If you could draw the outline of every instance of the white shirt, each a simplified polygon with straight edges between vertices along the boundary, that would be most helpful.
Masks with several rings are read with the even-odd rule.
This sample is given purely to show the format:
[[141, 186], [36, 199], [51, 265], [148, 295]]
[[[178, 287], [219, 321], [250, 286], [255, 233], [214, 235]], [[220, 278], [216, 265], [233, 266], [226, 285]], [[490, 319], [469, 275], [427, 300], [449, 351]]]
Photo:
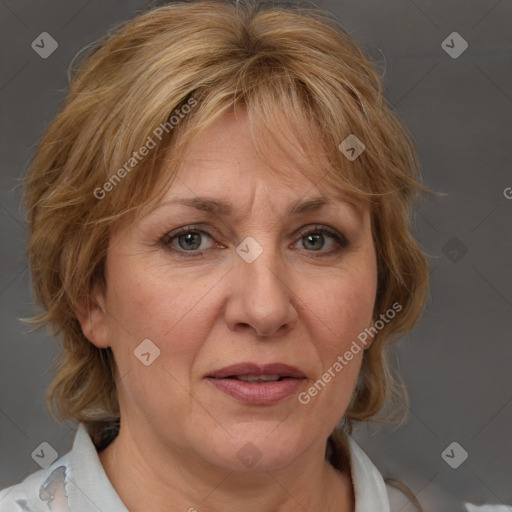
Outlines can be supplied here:
[[[71, 450], [44, 469], [39, 470], [25, 478], [22, 482], [0, 491], [0, 512], [129, 512], [115, 491], [104, 470], [95, 447], [84, 425], [80, 424]], [[354, 439], [348, 435], [352, 477], [355, 495], [356, 512], [390, 512], [389, 498], [384, 481], [380, 473]]]

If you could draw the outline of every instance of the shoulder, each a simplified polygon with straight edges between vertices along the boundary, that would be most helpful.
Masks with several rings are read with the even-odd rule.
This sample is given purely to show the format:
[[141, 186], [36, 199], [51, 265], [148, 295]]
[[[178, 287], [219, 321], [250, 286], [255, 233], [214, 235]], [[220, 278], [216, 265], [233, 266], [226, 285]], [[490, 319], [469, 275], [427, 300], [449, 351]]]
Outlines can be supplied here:
[[97, 452], [97, 449], [84, 424], [79, 424], [71, 450], [47, 468], [35, 472], [19, 483], [0, 491], [0, 512], [64, 512], [97, 512], [101, 510], [112, 512], [128, 512], [123, 503], [112, 486], [103, 468]]
[[49, 503], [53, 501], [55, 506], [60, 499], [65, 499], [64, 487], [66, 478], [69, 478], [69, 469], [71, 465], [71, 452], [68, 452], [46, 468], [37, 471], [28, 476], [22, 481], [0, 491], [0, 512], [41, 512], [50, 510]]

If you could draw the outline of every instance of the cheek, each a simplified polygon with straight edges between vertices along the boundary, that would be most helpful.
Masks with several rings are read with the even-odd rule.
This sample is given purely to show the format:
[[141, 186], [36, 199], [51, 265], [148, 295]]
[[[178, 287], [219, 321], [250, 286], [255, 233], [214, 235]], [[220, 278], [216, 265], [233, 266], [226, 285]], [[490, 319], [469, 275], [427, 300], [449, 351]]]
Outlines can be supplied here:
[[315, 312], [319, 322], [324, 325], [323, 331], [327, 340], [325, 344], [327, 351], [342, 350], [366, 328], [371, 326], [376, 293], [376, 276], [370, 269], [367, 274], [341, 274], [331, 278], [326, 285], [314, 298], [310, 298], [310, 304], [314, 304]]
[[109, 255], [110, 259], [107, 263], [107, 305], [114, 321], [119, 323], [137, 337], [144, 336], [148, 337], [155, 329], [160, 330], [159, 325], [166, 317], [161, 314], [161, 310], [173, 311], [177, 304], [177, 296], [181, 295], [178, 286], [170, 288], [167, 285], [167, 280], [155, 265], [145, 261], [144, 257], [124, 253], [120, 250]]
[[194, 358], [207, 334], [205, 330], [205, 312], [202, 306], [205, 287], [203, 282], [198, 286], [191, 286], [191, 279], [182, 273], [178, 275], [169, 275], [169, 270], [156, 265], [145, 265], [133, 258], [117, 258], [119, 265], [113, 265], [109, 267], [108, 281], [109, 285], [106, 304], [108, 313], [110, 340], [119, 365], [127, 369], [134, 366], [138, 369], [139, 361], [132, 355], [142, 341], [148, 339], [160, 350], [159, 363], [163, 363], [173, 373], [183, 374]]
[[374, 287], [352, 286], [345, 279], [345, 285], [331, 286], [326, 288], [328, 295], [316, 301], [318, 309], [309, 318], [316, 318], [310, 322], [310, 339], [314, 341], [315, 357], [319, 361], [315, 378], [310, 383], [309, 387], [298, 397], [300, 403], [319, 412], [312, 421], [321, 429], [323, 424], [336, 424], [345, 413], [355, 389], [361, 366], [365, 347], [358, 337], [371, 323], [374, 300]]
[[302, 397], [302, 404], [311, 401], [311, 405], [327, 411], [333, 421], [337, 421], [344, 413], [349, 403], [356, 385], [364, 353], [365, 345], [362, 341], [361, 335], [367, 327], [371, 326], [377, 285], [376, 269], [372, 265], [371, 254], [366, 265], [337, 273], [316, 287], [317, 292], [313, 294], [309, 293], [308, 299], [304, 301], [309, 306], [309, 338], [313, 340], [316, 357], [320, 364], [317, 366], [316, 379]]
[[130, 264], [129, 257], [109, 273], [107, 300], [108, 320], [110, 340], [121, 378], [118, 386], [119, 396], [126, 410], [137, 411], [147, 417], [168, 421], [169, 404], [181, 414], [186, 414], [189, 397], [187, 390], [190, 385], [190, 370], [202, 344], [202, 324], [194, 308], [204, 291], [191, 288], [186, 279], [163, 277], [163, 272], [149, 266]]
[[[375, 255], [373, 251], [367, 251], [361, 265], [356, 267], [350, 278], [346, 280], [340, 289], [340, 295], [338, 299], [341, 306], [341, 317], [352, 329], [356, 328], [360, 331], [370, 325], [372, 321], [377, 289], [377, 267]], [[351, 335], [359, 334], [352, 332]]]
[[337, 331], [346, 333], [352, 336], [356, 335], [362, 330], [371, 324], [375, 298], [375, 290], [372, 286], [366, 288], [361, 286], [357, 289], [350, 289], [344, 290], [338, 298], [337, 303], [337, 315], [333, 314], [335, 321], [335, 326]]

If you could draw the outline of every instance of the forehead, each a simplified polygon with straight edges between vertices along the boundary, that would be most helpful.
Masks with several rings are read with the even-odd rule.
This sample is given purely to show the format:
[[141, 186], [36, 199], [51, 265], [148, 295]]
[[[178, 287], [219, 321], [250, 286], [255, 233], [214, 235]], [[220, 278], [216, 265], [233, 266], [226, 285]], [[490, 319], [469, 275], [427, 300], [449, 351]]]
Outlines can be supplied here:
[[[242, 205], [254, 201], [254, 195], [267, 196], [275, 202], [286, 202], [289, 206], [289, 213], [312, 211], [327, 203], [341, 202], [360, 210], [362, 205], [347, 193], [326, 183], [323, 179], [324, 167], [318, 163], [318, 157], [309, 159], [307, 155], [296, 160], [287, 155], [275, 144], [270, 140], [260, 141], [255, 145], [246, 110], [238, 110], [236, 115], [231, 112], [225, 114], [207, 127], [189, 143], [181, 154], [179, 164], [175, 167], [176, 175], [160, 203], [168, 203], [174, 201], [206, 211], [227, 214], [235, 213], [236, 203]], [[167, 174], [165, 160], [162, 167], [163, 175]], [[325, 155], [323, 165], [327, 161]]]
[[255, 215], [297, 217], [310, 213], [330, 211], [350, 216], [360, 223], [367, 212], [367, 208], [340, 191], [322, 185], [321, 180], [316, 184], [297, 169], [283, 168], [283, 172], [268, 169], [264, 163], [250, 160], [222, 159], [196, 159], [183, 162], [178, 174], [157, 205], [155, 209], [182, 209], [199, 212], [218, 217], [228, 217], [234, 220], [240, 220]]

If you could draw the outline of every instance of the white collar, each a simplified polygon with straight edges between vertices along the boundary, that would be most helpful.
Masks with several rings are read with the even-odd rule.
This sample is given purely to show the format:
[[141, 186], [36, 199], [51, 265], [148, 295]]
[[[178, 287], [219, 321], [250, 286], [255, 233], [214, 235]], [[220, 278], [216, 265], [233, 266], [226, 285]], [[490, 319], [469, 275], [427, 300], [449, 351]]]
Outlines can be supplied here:
[[[107, 510], [111, 512], [128, 512], [109, 480], [100, 461], [95, 447], [83, 424], [80, 424], [74, 440], [70, 464], [66, 477], [66, 490], [68, 497], [70, 511]], [[378, 470], [352, 437], [347, 434], [350, 457], [351, 475], [354, 488], [356, 504], [356, 512], [390, 512], [388, 496], [383, 478]]]
[[88, 433], [84, 424], [80, 424], [75, 437], [71, 454], [71, 462], [66, 473], [66, 489], [70, 511], [93, 511], [102, 510], [112, 512], [129, 512], [116, 492], [107, 476], [99, 458], [97, 451]]
[[356, 505], [355, 512], [390, 512], [390, 506], [385, 484], [381, 474], [365, 453], [350, 435], [346, 434], [349, 444], [351, 472], [352, 480], [354, 488]]

